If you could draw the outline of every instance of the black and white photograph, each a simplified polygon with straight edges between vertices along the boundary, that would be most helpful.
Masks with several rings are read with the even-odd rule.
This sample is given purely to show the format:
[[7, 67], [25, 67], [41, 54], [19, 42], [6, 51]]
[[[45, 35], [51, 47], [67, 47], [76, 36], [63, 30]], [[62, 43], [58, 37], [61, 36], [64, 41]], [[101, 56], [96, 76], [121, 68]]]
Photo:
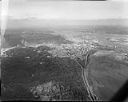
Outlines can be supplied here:
[[1, 52], [0, 57], [0, 70], [1, 92], [1, 96], [0, 101], [78, 101], [97, 102], [101, 101], [124, 102], [128, 102], [128, 56], [128, 0], [0, 0], [0, 28], [0, 48]]

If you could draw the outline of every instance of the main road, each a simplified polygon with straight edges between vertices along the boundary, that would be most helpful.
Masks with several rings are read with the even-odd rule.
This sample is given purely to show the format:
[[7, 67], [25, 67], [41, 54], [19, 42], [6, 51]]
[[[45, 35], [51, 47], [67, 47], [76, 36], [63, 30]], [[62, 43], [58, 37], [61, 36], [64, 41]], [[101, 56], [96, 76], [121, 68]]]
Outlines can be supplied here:
[[92, 101], [98, 101], [99, 99], [94, 93], [91, 86], [89, 84], [87, 76], [88, 78], [88, 68], [87, 67], [89, 63], [89, 59], [90, 55], [94, 53], [96, 51], [91, 50], [93, 51], [87, 51], [86, 55], [85, 56], [85, 63], [84, 68], [75, 58], [75, 62], [80, 66], [82, 73], [82, 77], [85, 87], [87, 90], [89, 99]]

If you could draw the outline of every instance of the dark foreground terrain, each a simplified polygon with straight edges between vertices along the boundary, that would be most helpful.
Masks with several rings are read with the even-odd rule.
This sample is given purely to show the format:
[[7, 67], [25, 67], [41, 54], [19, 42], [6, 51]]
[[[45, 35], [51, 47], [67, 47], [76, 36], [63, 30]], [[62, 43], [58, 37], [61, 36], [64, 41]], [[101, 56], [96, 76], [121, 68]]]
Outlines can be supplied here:
[[87, 93], [81, 78], [81, 73], [79, 67], [74, 61], [69, 58], [66, 58], [52, 57], [52, 55], [47, 52], [50, 48], [43, 46], [44, 47], [32, 48], [19, 48], [13, 49], [7, 52], [8, 57], [2, 58], [2, 100], [87, 100]]
[[[2, 57], [2, 85], [1, 83], [2, 100], [56, 100], [85, 100], [83, 101], [89, 100], [87, 93], [87, 90], [84, 84], [82, 79], [80, 66], [72, 59], [69, 57], [53, 57], [51, 53], [48, 53], [48, 51], [53, 49], [46, 46], [41, 46], [36, 48], [32, 47], [28, 47], [22, 48], [18, 47], [10, 50], [6, 52], [6, 57]], [[88, 77], [87, 77], [90, 86], [94, 92], [98, 97], [101, 100], [108, 100], [112, 97], [128, 78], [128, 63], [123, 62], [125, 61], [120, 61], [109, 55], [96, 55], [94, 54], [90, 56], [89, 55], [88, 64], [86, 68], [88, 72]]]

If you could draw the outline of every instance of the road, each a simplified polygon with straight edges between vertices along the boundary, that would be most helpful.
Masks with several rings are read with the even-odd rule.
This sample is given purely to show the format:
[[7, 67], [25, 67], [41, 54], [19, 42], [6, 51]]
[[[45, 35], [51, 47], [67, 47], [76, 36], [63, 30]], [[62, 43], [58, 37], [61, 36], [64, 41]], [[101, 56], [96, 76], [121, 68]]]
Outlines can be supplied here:
[[85, 87], [87, 90], [89, 99], [92, 101], [96, 101], [100, 99], [94, 94], [94, 93], [91, 86], [90, 86], [87, 78], [88, 76], [88, 72], [87, 65], [89, 64], [89, 60], [90, 54], [91, 54], [93, 53], [89, 51], [86, 53], [85, 60], [85, 67], [83, 67], [75, 58], [75, 62], [80, 66], [82, 73], [82, 77]]

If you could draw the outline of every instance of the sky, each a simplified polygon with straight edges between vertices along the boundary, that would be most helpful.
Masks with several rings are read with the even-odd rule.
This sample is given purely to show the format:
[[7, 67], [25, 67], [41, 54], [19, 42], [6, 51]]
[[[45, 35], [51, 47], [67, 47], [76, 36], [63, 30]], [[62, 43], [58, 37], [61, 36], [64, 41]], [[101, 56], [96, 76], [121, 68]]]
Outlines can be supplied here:
[[[9, 18], [18, 19], [29, 19], [33, 18], [40, 19], [53, 19], [68, 20], [79, 20], [96, 19], [117, 19], [128, 18], [128, 13], [125, 11], [128, 10], [128, 5], [127, 7], [128, 2], [123, 2], [123, 0], [119, 0], [115, 1], [116, 0], [110, 1], [112, 0], [104, 1], [71, 1], [65, 0], [67, 1], [59, 0], [52, 1], [40, 0], [9, 0], [9, 9], [8, 16]], [[1, 3], [0, 5], [1, 7]]]

